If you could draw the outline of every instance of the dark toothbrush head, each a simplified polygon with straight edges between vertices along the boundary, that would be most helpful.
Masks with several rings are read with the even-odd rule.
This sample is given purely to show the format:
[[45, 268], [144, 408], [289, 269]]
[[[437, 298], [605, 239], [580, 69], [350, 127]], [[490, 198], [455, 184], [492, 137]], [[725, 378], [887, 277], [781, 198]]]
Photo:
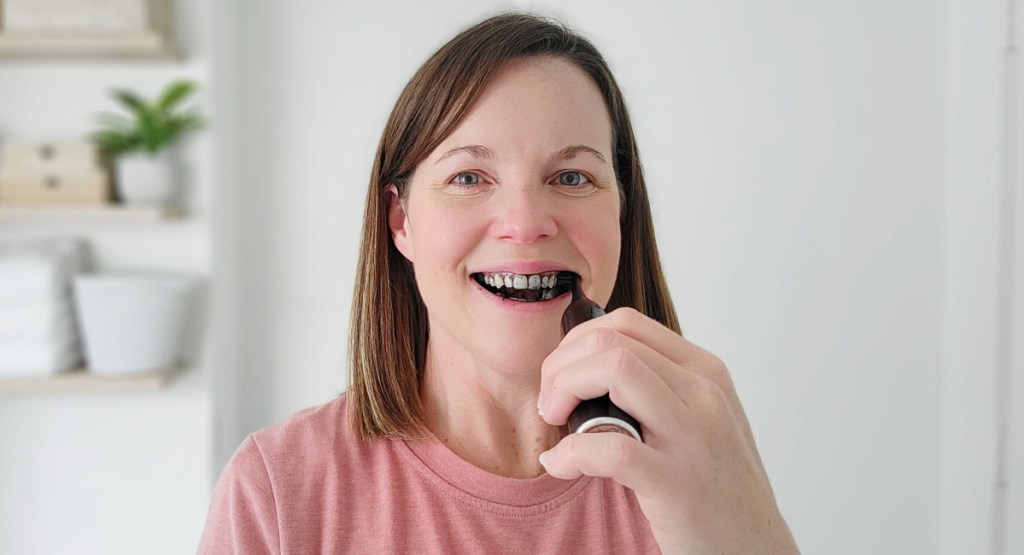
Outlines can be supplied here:
[[573, 275], [571, 279], [573, 280], [572, 287], [572, 300], [562, 316], [561, 323], [561, 329], [563, 337], [574, 327], [584, 322], [605, 314], [605, 313], [598, 304], [588, 298], [583, 292], [578, 276]]

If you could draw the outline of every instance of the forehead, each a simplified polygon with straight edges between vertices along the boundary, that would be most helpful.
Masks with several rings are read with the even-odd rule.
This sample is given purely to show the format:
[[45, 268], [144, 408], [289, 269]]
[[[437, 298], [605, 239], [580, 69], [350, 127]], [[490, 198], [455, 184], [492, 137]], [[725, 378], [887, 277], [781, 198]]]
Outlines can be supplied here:
[[571, 62], [551, 57], [533, 57], [509, 62], [493, 77], [456, 130], [438, 147], [437, 151], [469, 142], [485, 144], [494, 149], [527, 151], [560, 149], [569, 144], [584, 144], [599, 150], [610, 157], [612, 131], [608, 111], [597, 85], [590, 76]]

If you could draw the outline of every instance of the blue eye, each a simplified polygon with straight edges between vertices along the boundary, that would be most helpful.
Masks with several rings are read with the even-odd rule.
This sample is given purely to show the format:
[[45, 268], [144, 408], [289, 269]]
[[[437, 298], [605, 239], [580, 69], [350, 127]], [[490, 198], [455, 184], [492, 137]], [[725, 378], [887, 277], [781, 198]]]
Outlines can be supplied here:
[[559, 184], [563, 185], [574, 186], [574, 187], [579, 186], [590, 180], [585, 175], [580, 172], [574, 171], [568, 171], [559, 174], [558, 179]]
[[[468, 186], [469, 185], [476, 185], [482, 182], [481, 181], [480, 175], [472, 172], [464, 172], [456, 175], [453, 180], [456, 185]], [[467, 180], [463, 178], [470, 178]]]

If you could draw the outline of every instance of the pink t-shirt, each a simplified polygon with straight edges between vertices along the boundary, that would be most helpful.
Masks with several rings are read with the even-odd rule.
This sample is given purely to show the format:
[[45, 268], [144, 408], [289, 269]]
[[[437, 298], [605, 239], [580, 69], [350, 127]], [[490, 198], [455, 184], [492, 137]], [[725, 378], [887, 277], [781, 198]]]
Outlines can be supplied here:
[[286, 421], [254, 433], [243, 442], [222, 473], [215, 488], [199, 552], [214, 554], [241, 553], [523, 553], [533, 555], [552, 553], [659, 553], [650, 528], [632, 491], [609, 479], [585, 477], [568, 482], [544, 474], [536, 479], [517, 479], [491, 474], [463, 460], [435, 438], [420, 440], [377, 440], [361, 445], [348, 422], [344, 395], [327, 404], [298, 413]]

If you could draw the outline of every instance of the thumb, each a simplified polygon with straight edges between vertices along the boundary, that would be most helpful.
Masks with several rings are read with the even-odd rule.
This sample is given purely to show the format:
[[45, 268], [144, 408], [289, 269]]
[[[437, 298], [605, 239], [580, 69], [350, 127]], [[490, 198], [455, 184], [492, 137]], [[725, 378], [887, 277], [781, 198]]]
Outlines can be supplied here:
[[540, 461], [550, 475], [562, 479], [576, 479], [583, 475], [611, 478], [623, 485], [639, 492], [647, 491], [656, 486], [655, 474], [656, 462], [656, 453], [653, 448], [623, 433], [607, 432], [597, 433], [572, 433], [561, 440], [554, 448], [541, 454]]

